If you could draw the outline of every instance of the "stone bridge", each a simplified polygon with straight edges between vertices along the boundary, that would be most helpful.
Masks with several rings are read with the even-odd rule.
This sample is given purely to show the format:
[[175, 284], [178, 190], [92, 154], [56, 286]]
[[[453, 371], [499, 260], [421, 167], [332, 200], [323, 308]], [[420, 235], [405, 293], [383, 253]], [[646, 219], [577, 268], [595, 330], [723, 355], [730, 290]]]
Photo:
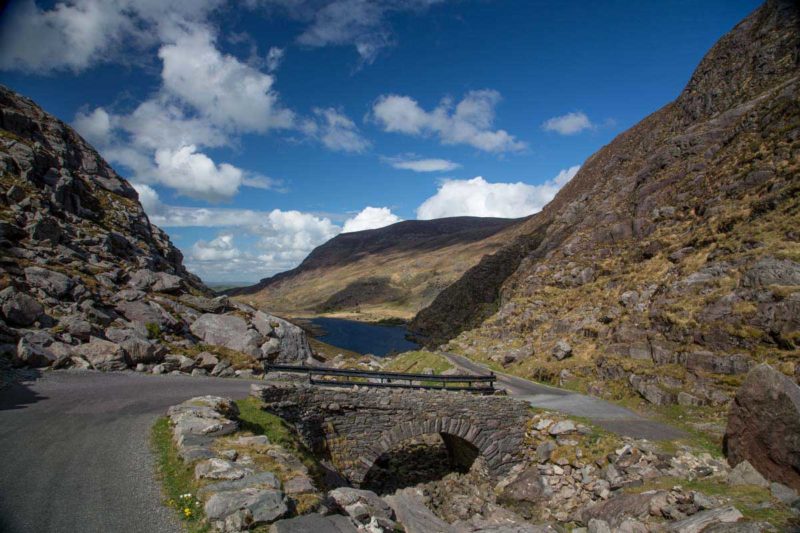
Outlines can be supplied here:
[[526, 423], [530, 416], [529, 408], [526, 403], [498, 395], [486, 396], [455, 392], [407, 389], [349, 388], [314, 386], [302, 383], [275, 382], [265, 385], [253, 385], [251, 394], [264, 401], [266, 410], [281, 417], [295, 426], [306, 443], [314, 452], [330, 459], [340, 472], [354, 485], [361, 484], [377, 459], [397, 445], [413, 437], [435, 434], [441, 435], [454, 466], [468, 468], [480, 453], [485, 459], [491, 475], [496, 477], [506, 473], [521, 459]]

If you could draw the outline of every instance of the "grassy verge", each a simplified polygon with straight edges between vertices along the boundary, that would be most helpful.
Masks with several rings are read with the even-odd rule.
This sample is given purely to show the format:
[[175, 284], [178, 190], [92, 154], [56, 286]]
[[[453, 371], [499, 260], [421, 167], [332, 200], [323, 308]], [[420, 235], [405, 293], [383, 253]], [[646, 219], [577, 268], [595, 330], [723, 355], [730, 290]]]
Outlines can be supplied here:
[[[192, 466], [185, 463], [178, 457], [176, 448], [172, 440], [172, 433], [168, 419], [163, 417], [158, 419], [152, 429], [151, 436], [151, 442], [157, 461], [158, 475], [161, 481], [167, 505], [176, 511], [189, 533], [204, 533], [210, 531], [208, 525], [204, 523], [202, 506], [198, 505], [195, 497], [198, 487], [194, 479], [194, 470]], [[190, 499], [183, 496], [187, 494], [191, 495]]]
[[396, 372], [419, 373], [428, 368], [432, 369], [435, 374], [440, 374], [450, 369], [454, 368], [445, 358], [435, 353], [424, 351], [412, 351], [386, 358], [386, 362], [382, 369], [385, 371]]

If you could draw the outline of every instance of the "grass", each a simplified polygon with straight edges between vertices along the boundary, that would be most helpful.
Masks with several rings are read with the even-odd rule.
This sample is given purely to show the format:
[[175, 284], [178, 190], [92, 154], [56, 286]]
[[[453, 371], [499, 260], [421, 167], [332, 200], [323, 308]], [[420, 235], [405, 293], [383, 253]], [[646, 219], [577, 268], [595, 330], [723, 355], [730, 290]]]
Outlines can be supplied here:
[[435, 353], [426, 351], [408, 351], [385, 359], [386, 363], [383, 367], [383, 371], [415, 373], [421, 373], [425, 368], [429, 368], [433, 370], [434, 374], [440, 374], [450, 369], [454, 368], [445, 358]]
[[[647, 482], [643, 486], [632, 488], [630, 492], [642, 492], [655, 489], [668, 490], [677, 485], [688, 491], [692, 490], [700, 492], [706, 495], [725, 500], [736, 507], [747, 519], [754, 521], [766, 521], [783, 531], [791, 525], [798, 525], [798, 519], [785, 504], [772, 497], [768, 489], [750, 485], [732, 486], [715, 479], [707, 479], [688, 480], [683, 478], [669, 477], [663, 477]], [[761, 507], [765, 503], [769, 503], [770, 507]]]
[[[172, 432], [167, 418], [163, 417], [158, 419], [152, 429], [151, 436], [151, 444], [156, 456], [158, 475], [161, 481], [167, 505], [176, 510], [189, 533], [204, 533], [210, 531], [209, 527], [204, 521], [202, 506], [193, 505], [194, 498], [187, 504], [180, 504], [185, 500], [181, 495], [188, 494], [195, 495], [199, 487], [194, 479], [194, 470], [192, 465], [184, 463], [179, 457], [175, 446], [172, 440]], [[185, 512], [186, 507], [190, 509], [191, 515]]]
[[239, 416], [242, 430], [251, 432], [257, 435], [266, 435], [272, 443], [279, 445], [300, 459], [317, 481], [321, 480], [322, 472], [315, 456], [298, 438], [291, 427], [282, 418], [262, 410], [262, 402], [255, 398], [250, 397], [235, 402], [240, 412]]

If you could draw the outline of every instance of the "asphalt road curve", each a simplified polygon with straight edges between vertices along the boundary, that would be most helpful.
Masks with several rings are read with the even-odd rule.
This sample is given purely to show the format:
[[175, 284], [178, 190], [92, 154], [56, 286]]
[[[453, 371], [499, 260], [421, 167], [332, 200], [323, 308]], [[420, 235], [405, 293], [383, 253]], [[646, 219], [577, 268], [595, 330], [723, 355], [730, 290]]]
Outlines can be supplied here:
[[[684, 432], [671, 426], [644, 417], [630, 410], [598, 398], [541, 384], [511, 375], [496, 372], [497, 378], [496, 386], [506, 390], [509, 395], [526, 401], [532, 406], [565, 413], [569, 415], [585, 417], [601, 427], [615, 433], [631, 437], [652, 440], [668, 440], [677, 439], [687, 436]], [[457, 354], [447, 353], [446, 357], [455, 365], [468, 372], [481, 375], [489, 372], [488, 367]]]
[[156, 418], [164, 413], [168, 407], [195, 396], [210, 394], [239, 399], [247, 396], [251, 381], [233, 379], [143, 375], [134, 373], [104, 373], [80, 371], [43, 372], [39, 379], [12, 385], [0, 391], [0, 533], [70, 533], [166, 533], [182, 531], [174, 512], [163, 505], [159, 484], [155, 477], [155, 462], [149, 447], [150, 430]]

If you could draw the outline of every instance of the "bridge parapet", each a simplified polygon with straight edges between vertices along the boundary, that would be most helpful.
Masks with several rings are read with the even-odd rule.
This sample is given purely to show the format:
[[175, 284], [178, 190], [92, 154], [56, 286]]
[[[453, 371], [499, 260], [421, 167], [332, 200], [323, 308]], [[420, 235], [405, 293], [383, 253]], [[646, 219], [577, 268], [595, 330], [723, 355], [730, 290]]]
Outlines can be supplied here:
[[491, 475], [503, 475], [522, 459], [522, 447], [525, 429], [530, 413], [526, 403], [503, 396], [480, 396], [459, 392], [404, 389], [344, 388], [323, 387], [294, 382], [274, 382], [263, 385], [253, 385], [251, 394], [264, 402], [266, 410], [283, 418], [294, 425], [310, 448], [329, 457], [337, 468], [354, 484], [360, 484], [378, 457], [397, 445], [413, 437], [430, 434], [441, 434], [454, 461], [469, 455], [469, 448], [485, 457]]

